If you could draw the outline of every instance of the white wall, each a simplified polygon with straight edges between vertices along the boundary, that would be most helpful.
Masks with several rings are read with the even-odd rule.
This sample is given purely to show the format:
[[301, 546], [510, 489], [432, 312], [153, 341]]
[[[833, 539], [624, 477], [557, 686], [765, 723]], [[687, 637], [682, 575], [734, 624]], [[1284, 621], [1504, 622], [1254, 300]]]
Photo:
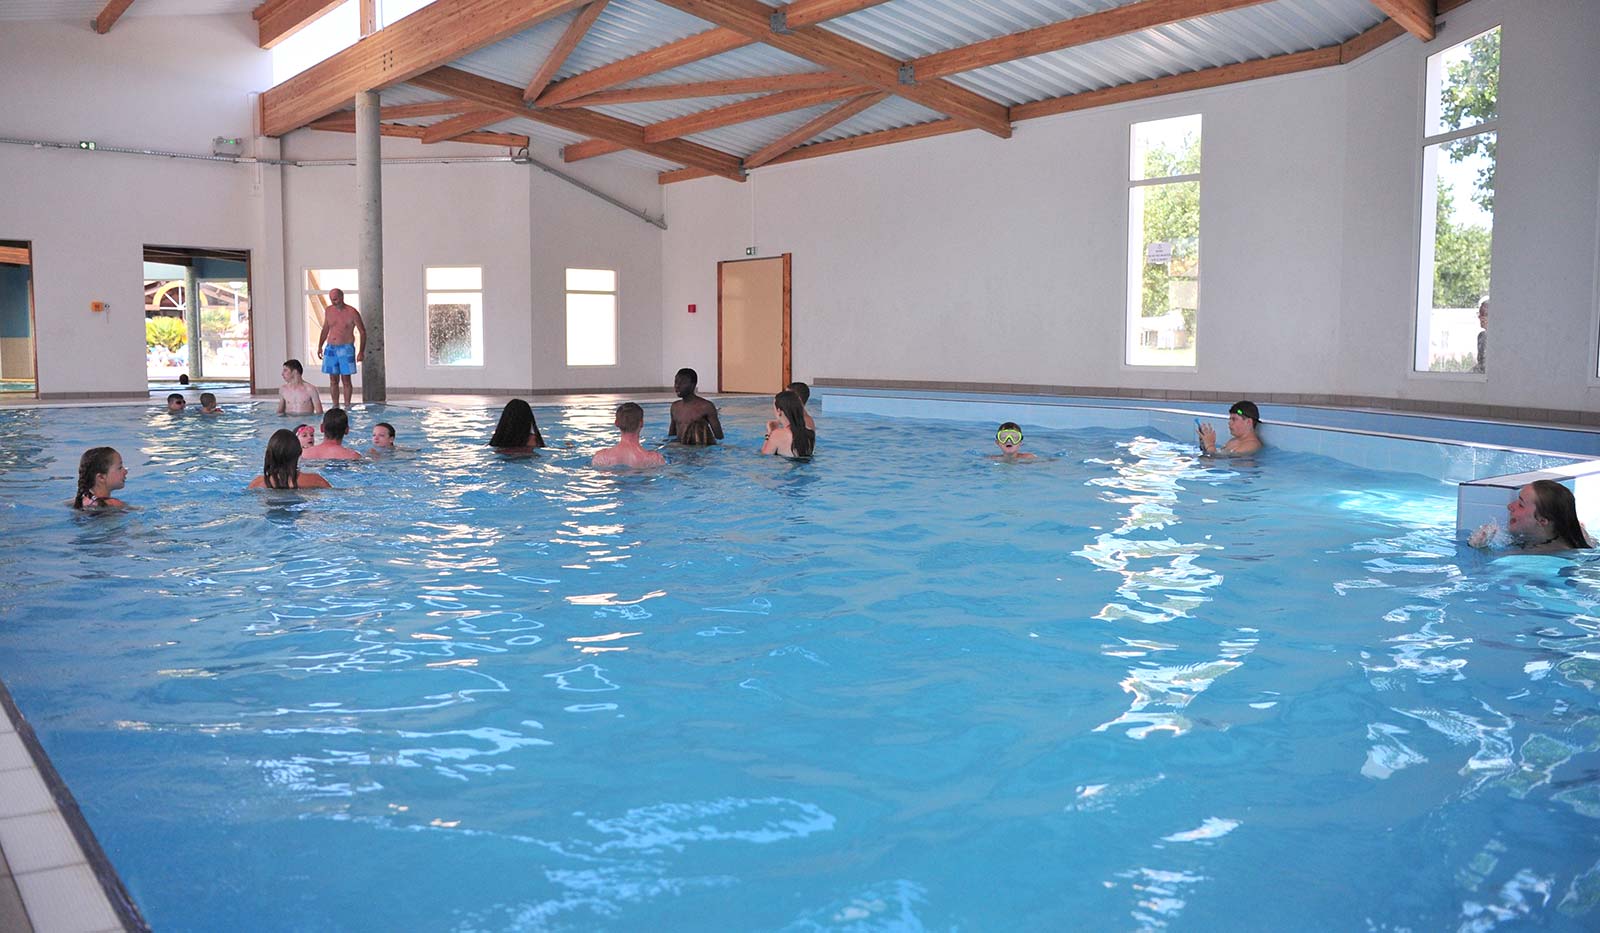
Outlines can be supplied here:
[[[1597, 183], [1600, 122], [1592, 103], [1600, 78], [1600, 4], [1585, 0], [1476, 0], [1449, 15], [1439, 41], [1426, 45], [1405, 37], [1348, 66], [1021, 123], [1009, 142], [972, 132], [760, 169], [743, 186], [715, 178], [667, 186], [663, 378], [682, 364], [700, 368], [703, 384], [715, 385], [716, 261], [739, 258], [752, 243], [764, 255], [794, 252], [794, 376], [1029, 383], [1158, 389], [1367, 395], [1592, 410], [1600, 401], [1593, 379]], [[1496, 22], [1505, 23], [1490, 368], [1486, 378], [1410, 375], [1415, 280], [1422, 79], [1425, 57]], [[1196, 372], [1134, 370], [1121, 366], [1126, 286], [1126, 175], [1129, 123], [1189, 113], [1204, 115], [1201, 301]]]

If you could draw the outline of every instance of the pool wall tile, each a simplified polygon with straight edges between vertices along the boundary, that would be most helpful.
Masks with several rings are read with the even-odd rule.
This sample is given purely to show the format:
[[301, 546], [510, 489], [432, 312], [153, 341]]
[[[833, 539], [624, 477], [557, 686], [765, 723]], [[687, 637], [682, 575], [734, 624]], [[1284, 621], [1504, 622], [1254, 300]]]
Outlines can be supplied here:
[[0, 819], [36, 813], [54, 808], [54, 800], [45, 782], [35, 769], [30, 766], [0, 772]]
[[64, 867], [16, 874], [15, 880], [31, 921], [38, 933], [98, 933], [102, 931], [119, 931], [124, 928], [104, 898], [83, 898], [83, 892], [99, 885], [86, 863]]
[[0, 819], [0, 847], [6, 851], [14, 875], [21, 875], [31, 872], [86, 863], [63, 817], [54, 809], [42, 812]]

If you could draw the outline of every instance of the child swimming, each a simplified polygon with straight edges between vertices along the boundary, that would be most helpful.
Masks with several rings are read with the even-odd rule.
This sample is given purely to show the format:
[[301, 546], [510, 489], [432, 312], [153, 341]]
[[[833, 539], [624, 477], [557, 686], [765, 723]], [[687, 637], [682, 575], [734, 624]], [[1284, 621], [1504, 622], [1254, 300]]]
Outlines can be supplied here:
[[72, 508], [81, 510], [105, 508], [126, 508], [126, 503], [110, 495], [124, 486], [128, 472], [118, 451], [110, 447], [95, 447], [84, 452], [80, 459], [76, 494], [70, 502]]

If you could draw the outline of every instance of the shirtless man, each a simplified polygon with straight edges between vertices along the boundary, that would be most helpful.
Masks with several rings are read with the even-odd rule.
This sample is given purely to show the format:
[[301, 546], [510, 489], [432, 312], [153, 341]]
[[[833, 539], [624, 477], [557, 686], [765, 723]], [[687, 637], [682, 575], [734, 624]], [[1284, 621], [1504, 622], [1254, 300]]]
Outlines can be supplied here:
[[[349, 407], [353, 402], [352, 378], [358, 364], [363, 362], [366, 339], [364, 324], [358, 310], [344, 302], [344, 294], [341, 289], [335, 288], [329, 292], [330, 306], [326, 309], [317, 349], [318, 356], [322, 361], [321, 371], [330, 376], [331, 407], [340, 408], [340, 386], [342, 381], [344, 392], [344, 406]], [[358, 332], [361, 338], [358, 346], [355, 337]]]
[[617, 408], [614, 422], [621, 432], [621, 439], [617, 445], [600, 451], [592, 458], [592, 465], [599, 467], [622, 466], [635, 467], [657, 467], [665, 464], [664, 456], [656, 452], [643, 450], [639, 437], [643, 421], [643, 410], [637, 403], [627, 402]]
[[280, 387], [277, 414], [317, 414], [323, 411], [319, 393], [315, 386], [305, 382], [303, 378], [303, 367], [299, 359], [289, 359], [284, 364], [282, 370], [283, 383]]
[[676, 437], [682, 427], [704, 418], [709, 421], [715, 438], [720, 440], [724, 437], [715, 405], [708, 400], [695, 394], [698, 378], [696, 371], [691, 368], [682, 368], [677, 372], [674, 382], [674, 392], [680, 399], [671, 405], [668, 437]]
[[303, 450], [301, 456], [302, 460], [326, 459], [351, 460], [363, 459], [358, 451], [343, 446], [343, 440], [348, 432], [349, 424], [348, 416], [343, 409], [332, 407], [325, 412], [322, 421], [323, 441]]

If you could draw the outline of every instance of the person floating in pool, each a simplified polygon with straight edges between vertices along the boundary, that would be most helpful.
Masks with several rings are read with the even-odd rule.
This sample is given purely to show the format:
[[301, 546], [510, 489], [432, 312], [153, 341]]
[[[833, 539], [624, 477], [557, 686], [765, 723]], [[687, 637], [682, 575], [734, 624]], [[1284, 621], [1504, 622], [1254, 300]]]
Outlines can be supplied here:
[[668, 437], [680, 437], [681, 428], [702, 418], [708, 421], [717, 440], [722, 440], [724, 436], [715, 404], [696, 394], [698, 379], [696, 371], [691, 368], [682, 368], [676, 373], [674, 381], [674, 392], [680, 399], [672, 403], [669, 416]]
[[996, 459], [1008, 462], [1033, 459], [1036, 455], [1021, 450], [1024, 437], [1022, 430], [1017, 423], [1008, 421], [1000, 425], [996, 432], [996, 444], [1000, 449], [1001, 453], [997, 455], [991, 455]]
[[302, 449], [306, 449], [316, 445], [316, 434], [315, 429], [311, 425], [302, 423], [297, 425], [293, 430], [293, 432], [302, 445]]
[[679, 442], [685, 446], [714, 446], [718, 443], [715, 434], [708, 419], [702, 418], [680, 428]]
[[805, 426], [804, 406], [796, 392], [787, 389], [774, 396], [774, 419], [769, 424], [769, 429], [760, 453], [764, 455], [776, 455], [794, 459], [809, 459], [814, 452], [815, 433]]
[[168, 413], [176, 414], [180, 414], [184, 412], [186, 407], [186, 400], [182, 394], [174, 392], [168, 395], [166, 401]]
[[519, 398], [513, 398], [505, 404], [489, 444], [499, 453], [512, 456], [525, 456], [536, 455], [535, 450], [547, 446], [537, 425], [535, 416], [528, 402]]
[[643, 409], [637, 403], [625, 402], [617, 407], [614, 423], [621, 433], [620, 441], [615, 445], [597, 452], [592, 459], [592, 465], [599, 467], [623, 466], [637, 468], [659, 467], [665, 464], [665, 459], [659, 452], [643, 450], [639, 436], [643, 423]]
[[282, 370], [283, 383], [280, 387], [277, 414], [317, 414], [323, 411], [320, 395], [316, 387], [304, 381], [302, 363], [297, 359], [290, 359], [284, 362]]
[[[358, 310], [344, 302], [344, 294], [341, 289], [335, 288], [329, 292], [330, 303], [324, 313], [324, 322], [318, 339], [317, 353], [322, 362], [322, 372], [330, 376], [331, 407], [340, 407], [340, 388], [342, 383], [344, 393], [344, 407], [353, 405], [352, 376], [356, 373], [358, 364], [363, 362], [365, 345], [367, 339], [363, 322]], [[361, 336], [359, 346], [356, 340], [357, 333]]]
[[265, 452], [262, 475], [253, 479], [247, 489], [293, 489], [332, 488], [330, 483], [319, 474], [300, 471], [299, 465], [302, 455], [301, 443], [289, 429], [277, 429], [269, 439]]
[[119, 452], [110, 447], [95, 447], [85, 451], [80, 458], [76, 494], [70, 502], [71, 507], [78, 510], [93, 510], [103, 508], [126, 508], [126, 503], [113, 497], [112, 493], [124, 487], [128, 473]]
[[1260, 423], [1259, 410], [1255, 403], [1243, 399], [1229, 408], [1229, 429], [1232, 436], [1225, 445], [1217, 447], [1215, 429], [1207, 423], [1197, 423], [1197, 439], [1203, 455], [1217, 457], [1238, 457], [1253, 454], [1261, 450], [1264, 445], [1258, 434]]
[[200, 395], [201, 414], [210, 415], [223, 413], [223, 411], [217, 403], [217, 399], [214, 393], [209, 392], [205, 392]]
[[342, 408], [332, 407], [325, 412], [322, 422], [323, 441], [303, 450], [303, 459], [354, 460], [363, 459], [358, 451], [343, 446], [343, 440], [349, 429], [348, 415]]
[[[1575, 495], [1566, 486], [1551, 480], [1538, 480], [1519, 488], [1517, 496], [1507, 504], [1508, 518], [1505, 530], [1511, 547], [1522, 553], [1555, 553], [1576, 549], [1587, 549], [1597, 546], [1577, 517]], [[1469, 538], [1469, 545], [1478, 548], [1491, 547], [1502, 541], [1499, 524], [1489, 522], [1475, 530]]]
[[387, 422], [379, 422], [373, 425], [372, 444], [367, 453], [368, 457], [374, 457], [395, 452], [395, 441], [396, 433], [393, 425]]

